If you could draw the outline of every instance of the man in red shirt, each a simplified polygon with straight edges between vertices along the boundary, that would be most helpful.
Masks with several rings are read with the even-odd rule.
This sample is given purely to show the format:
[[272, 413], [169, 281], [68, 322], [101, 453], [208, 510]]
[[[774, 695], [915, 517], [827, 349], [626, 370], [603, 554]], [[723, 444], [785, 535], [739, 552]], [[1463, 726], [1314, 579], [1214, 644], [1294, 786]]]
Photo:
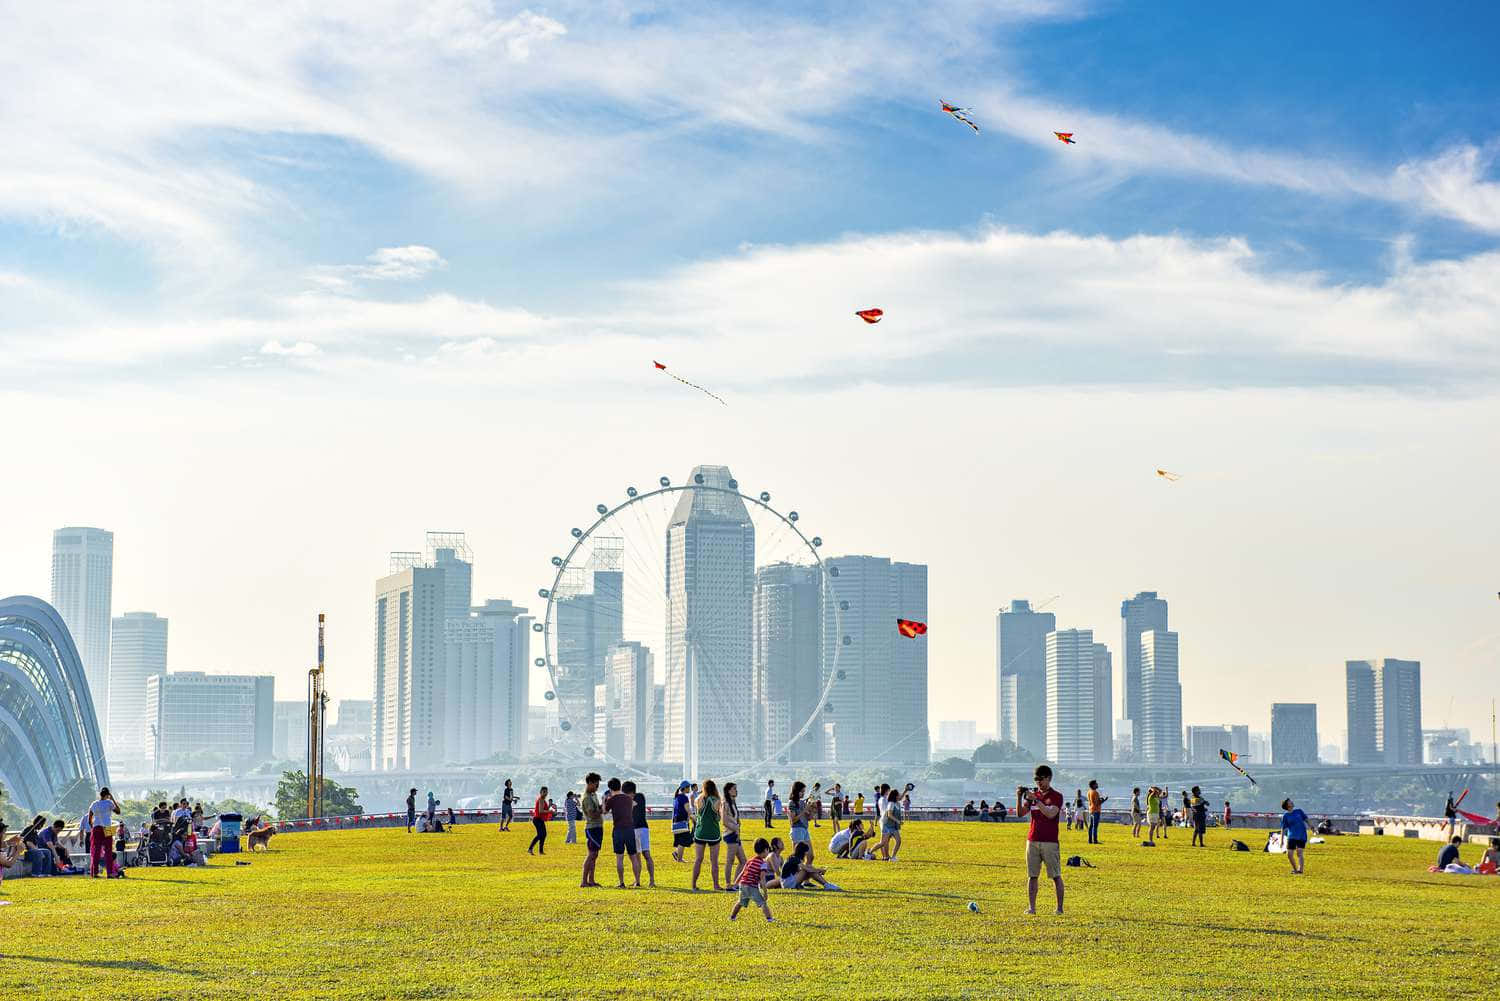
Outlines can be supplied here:
[[1038, 882], [1043, 863], [1055, 884], [1057, 905], [1056, 914], [1063, 914], [1064, 889], [1061, 871], [1058, 820], [1063, 804], [1062, 794], [1051, 787], [1052, 772], [1049, 766], [1042, 764], [1036, 767], [1034, 774], [1036, 788], [1029, 790], [1018, 786], [1017, 818], [1031, 815], [1027, 841], [1028, 897], [1030, 902], [1026, 914], [1035, 914]]

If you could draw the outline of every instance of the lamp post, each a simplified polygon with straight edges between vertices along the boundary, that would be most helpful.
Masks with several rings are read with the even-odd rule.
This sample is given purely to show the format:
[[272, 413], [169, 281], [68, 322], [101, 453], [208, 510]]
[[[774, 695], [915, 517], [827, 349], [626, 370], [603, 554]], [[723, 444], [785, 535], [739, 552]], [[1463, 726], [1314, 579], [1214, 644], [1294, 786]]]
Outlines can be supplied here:
[[157, 725], [153, 723], [148, 725], [153, 741], [154, 748], [153, 755], [153, 782], [158, 779], [159, 771], [161, 738]]

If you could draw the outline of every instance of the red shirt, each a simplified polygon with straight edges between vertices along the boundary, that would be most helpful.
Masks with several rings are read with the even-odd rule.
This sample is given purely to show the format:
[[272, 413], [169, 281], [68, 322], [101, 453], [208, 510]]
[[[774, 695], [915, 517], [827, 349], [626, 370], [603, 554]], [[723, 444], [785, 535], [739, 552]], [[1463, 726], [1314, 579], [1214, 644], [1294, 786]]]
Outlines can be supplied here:
[[551, 820], [553, 815], [549, 803], [546, 799], [539, 797], [536, 802], [533, 808], [533, 819], [539, 819], [545, 822]]
[[736, 881], [737, 885], [758, 887], [765, 864], [765, 859], [752, 855]]
[[1055, 814], [1050, 818], [1044, 815], [1037, 809], [1040, 804], [1060, 809], [1064, 802], [1062, 794], [1055, 788], [1050, 788], [1033, 802], [1030, 809], [1030, 826], [1028, 834], [1028, 841], [1054, 843], [1059, 842], [1059, 815]]

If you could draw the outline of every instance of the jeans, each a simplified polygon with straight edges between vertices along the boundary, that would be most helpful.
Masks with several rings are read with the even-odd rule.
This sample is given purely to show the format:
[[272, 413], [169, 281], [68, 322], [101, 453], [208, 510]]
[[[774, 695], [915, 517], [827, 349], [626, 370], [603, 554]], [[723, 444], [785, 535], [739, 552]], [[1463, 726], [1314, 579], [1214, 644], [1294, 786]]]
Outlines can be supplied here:
[[1091, 811], [1088, 815], [1088, 843], [1095, 844], [1099, 844], [1098, 835], [1098, 830], [1101, 817], [1101, 813]]
[[26, 860], [30, 866], [32, 875], [37, 876], [48, 876], [54, 873], [53, 853], [45, 848], [28, 848], [26, 852]]
[[545, 842], [547, 834], [546, 822], [538, 818], [531, 819], [535, 829], [535, 835], [528, 847], [528, 852], [533, 848], [538, 848], [544, 855], [545, 851]]
[[104, 827], [96, 825], [93, 829], [90, 844], [91, 859], [90, 872], [91, 877], [96, 876], [102, 859], [108, 876], [114, 876], [119, 871], [115, 858], [113, 838], [108, 836]]
[[576, 819], [567, 819], [567, 832], [565, 838], [565, 844], [577, 844]]

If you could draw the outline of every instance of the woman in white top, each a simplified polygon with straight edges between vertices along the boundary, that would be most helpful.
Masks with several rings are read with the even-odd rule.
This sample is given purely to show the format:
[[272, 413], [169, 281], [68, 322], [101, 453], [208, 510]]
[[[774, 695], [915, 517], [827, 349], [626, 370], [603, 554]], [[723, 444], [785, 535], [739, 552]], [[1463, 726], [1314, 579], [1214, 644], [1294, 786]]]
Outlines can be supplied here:
[[737, 783], [727, 782], [723, 788], [723, 799], [721, 808], [723, 844], [726, 852], [724, 867], [726, 889], [735, 890], [735, 879], [748, 861], [741, 842], [741, 828], [737, 800]]

